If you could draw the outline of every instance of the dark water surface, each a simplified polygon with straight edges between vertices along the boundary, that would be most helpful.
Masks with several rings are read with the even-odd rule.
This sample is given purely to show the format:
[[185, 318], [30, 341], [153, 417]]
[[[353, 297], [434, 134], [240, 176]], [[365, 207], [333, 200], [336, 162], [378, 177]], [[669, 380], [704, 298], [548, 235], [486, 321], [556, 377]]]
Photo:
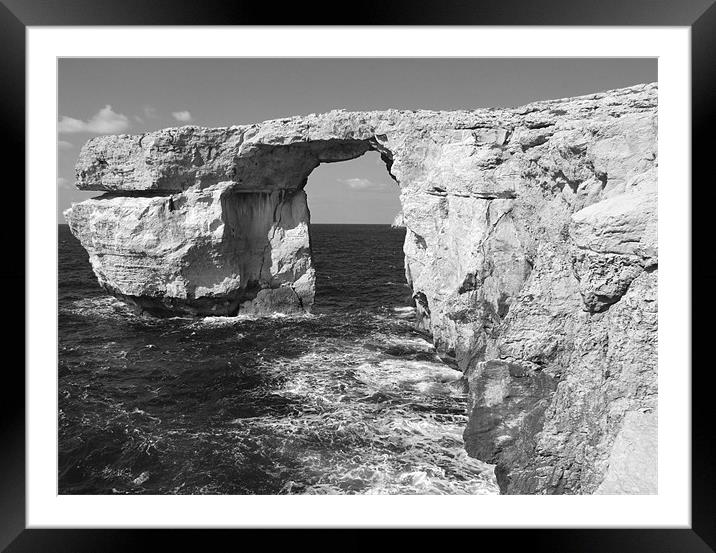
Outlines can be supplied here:
[[301, 317], [233, 318], [226, 317], [154, 319], [138, 316], [98, 287], [84, 251], [65, 225], [59, 225], [59, 493], [68, 494], [149, 493], [153, 494], [414, 493], [484, 494], [497, 492], [491, 467], [465, 455], [461, 435], [465, 422], [466, 397], [459, 382], [459, 373], [441, 363], [430, 343], [412, 328], [413, 311], [404, 275], [402, 245], [405, 231], [384, 225], [312, 225], [312, 244], [317, 273], [315, 314]]

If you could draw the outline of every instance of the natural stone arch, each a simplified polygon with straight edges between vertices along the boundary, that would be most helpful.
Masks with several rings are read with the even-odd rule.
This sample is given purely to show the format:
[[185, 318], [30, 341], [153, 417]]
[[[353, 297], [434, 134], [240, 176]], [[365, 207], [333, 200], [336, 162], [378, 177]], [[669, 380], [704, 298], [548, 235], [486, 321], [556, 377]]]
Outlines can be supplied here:
[[[89, 144], [98, 149], [88, 164], [78, 163], [77, 180], [87, 189], [101, 188], [113, 190], [99, 198], [73, 207], [72, 229], [85, 222], [96, 229], [98, 225], [111, 234], [124, 262], [120, 264], [111, 252], [90, 257], [101, 284], [112, 293], [149, 314], [233, 315], [239, 313], [295, 312], [310, 309], [313, 302], [315, 278], [311, 256], [308, 227], [310, 219], [304, 188], [311, 172], [321, 164], [352, 160], [372, 149], [379, 152], [390, 174], [393, 154], [373, 136], [360, 139], [317, 139], [285, 144], [254, 143], [237, 150], [251, 129], [210, 130], [197, 136], [189, 136], [191, 128], [165, 130], [148, 145], [147, 137], [112, 136], [120, 141], [133, 140], [121, 150], [135, 161], [129, 170], [108, 163], [103, 141]], [[157, 151], [166, 154], [163, 166], [156, 167], [153, 157]], [[91, 221], [83, 220], [84, 208], [90, 208]], [[121, 217], [111, 222], [111, 212]], [[177, 144], [185, 149], [176, 155]], [[121, 185], [122, 193], [113, 191]], [[122, 180], [115, 185], [118, 174]]]

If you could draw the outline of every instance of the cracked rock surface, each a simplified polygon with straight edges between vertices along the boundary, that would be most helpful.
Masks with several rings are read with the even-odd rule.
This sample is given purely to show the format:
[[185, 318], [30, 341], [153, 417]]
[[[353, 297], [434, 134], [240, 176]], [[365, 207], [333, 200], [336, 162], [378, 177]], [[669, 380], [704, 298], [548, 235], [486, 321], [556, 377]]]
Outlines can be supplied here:
[[95, 274], [105, 290], [152, 314], [223, 315], [311, 310], [315, 279], [310, 247], [307, 179], [317, 165], [356, 158], [376, 149], [401, 189], [406, 278], [413, 290], [420, 328], [430, 332], [439, 351], [455, 357], [469, 384], [471, 415], [465, 435], [467, 453], [494, 464], [502, 493], [655, 493], [654, 479], [630, 477], [629, 450], [655, 457], [655, 432], [633, 432], [648, 425], [656, 412], [657, 244], [657, 84], [647, 84], [580, 97], [538, 102], [518, 108], [444, 112], [414, 111], [332, 112], [215, 129], [187, 126], [138, 135], [102, 136], [85, 143], [76, 166], [77, 188], [105, 192], [65, 212], [72, 231], [88, 251]]

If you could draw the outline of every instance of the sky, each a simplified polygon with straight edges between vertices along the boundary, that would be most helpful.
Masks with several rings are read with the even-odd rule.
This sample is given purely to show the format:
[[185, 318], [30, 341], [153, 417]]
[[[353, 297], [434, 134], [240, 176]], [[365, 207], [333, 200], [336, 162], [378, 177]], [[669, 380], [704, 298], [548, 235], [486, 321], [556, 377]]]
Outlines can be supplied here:
[[[74, 189], [74, 166], [83, 143], [100, 134], [138, 133], [187, 124], [218, 126], [252, 123], [282, 117], [344, 109], [348, 110], [419, 109], [445, 110], [519, 106], [533, 101], [580, 95], [657, 80], [657, 59], [552, 58], [548, 59], [502, 58], [308, 58], [66, 58], [58, 60], [58, 221], [65, 222], [61, 213], [73, 203], [99, 194]], [[369, 152], [357, 160], [321, 165], [311, 173], [306, 187], [312, 223], [391, 223], [400, 209], [398, 186], [389, 176], [377, 153]]]

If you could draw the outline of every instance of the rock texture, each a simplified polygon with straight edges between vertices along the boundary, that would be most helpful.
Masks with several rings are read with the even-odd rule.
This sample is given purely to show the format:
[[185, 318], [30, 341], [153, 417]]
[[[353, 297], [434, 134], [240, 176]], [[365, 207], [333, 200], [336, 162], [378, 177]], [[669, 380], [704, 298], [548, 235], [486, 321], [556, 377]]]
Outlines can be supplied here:
[[[76, 169], [78, 189], [104, 191], [104, 195], [75, 205], [65, 213], [72, 230], [86, 248], [101, 286], [149, 313], [227, 314], [309, 310], [313, 300], [314, 282], [305, 188], [310, 172], [320, 164], [348, 160], [376, 149], [401, 189], [406, 275], [416, 302], [419, 327], [431, 333], [437, 349], [456, 360], [469, 382], [472, 413], [465, 437], [468, 453], [495, 465], [503, 493], [589, 493], [620, 488], [603, 482], [629, 481], [628, 491], [645, 484], [622, 473], [633, 469], [624, 440], [639, 440], [633, 421], [656, 412], [657, 154], [657, 86], [650, 84], [574, 98], [534, 103], [520, 108], [441, 112], [424, 111], [334, 112], [214, 129], [187, 126], [144, 134], [98, 137], [84, 145]], [[644, 444], [630, 448], [647, 456], [656, 450]]]

